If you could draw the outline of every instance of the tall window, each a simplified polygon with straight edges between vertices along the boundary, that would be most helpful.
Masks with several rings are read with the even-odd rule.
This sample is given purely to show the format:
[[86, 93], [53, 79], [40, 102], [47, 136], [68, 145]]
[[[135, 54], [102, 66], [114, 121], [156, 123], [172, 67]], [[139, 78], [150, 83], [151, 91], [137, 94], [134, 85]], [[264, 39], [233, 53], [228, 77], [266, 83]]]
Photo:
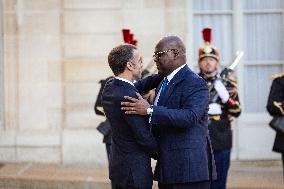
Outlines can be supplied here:
[[[197, 63], [198, 55], [197, 49], [203, 44], [201, 30], [205, 27], [210, 27], [213, 29], [212, 42], [220, 51], [220, 60], [221, 66], [225, 66], [230, 63], [236, 50], [233, 42], [237, 39], [242, 40], [242, 48], [245, 53], [243, 59], [244, 64], [242, 78], [243, 83], [242, 87], [243, 95], [243, 109], [245, 113], [262, 113], [266, 112], [266, 104], [271, 83], [271, 76], [282, 71], [283, 71], [283, 0], [241, 0], [243, 1], [234, 0], [193, 0], [193, 37], [195, 53], [194, 57]], [[241, 10], [234, 9], [234, 5], [235, 1], [242, 4]], [[243, 23], [233, 24], [235, 15], [243, 18], [238, 20]], [[241, 35], [235, 32], [236, 28], [233, 27], [240, 27], [243, 32]], [[235, 14], [238, 10], [242, 14]]]
[[243, 21], [243, 36], [244, 38], [243, 42], [245, 53], [244, 60], [244, 104], [245, 102], [244, 111], [247, 113], [255, 113], [266, 112], [265, 106], [267, 102], [268, 95], [271, 83], [271, 76], [282, 71], [283, 61], [283, 17], [282, 12], [283, 4], [282, 0], [248, 0], [250, 1], [243, 0], [243, 10], [244, 14]]
[[229, 63], [232, 58], [233, 52], [232, 40], [233, 42], [233, 37], [232, 26], [233, 28], [232, 19], [232, 0], [193, 0], [194, 16], [193, 20], [194, 32], [194, 49], [195, 49], [194, 53], [194, 57], [197, 63], [198, 55], [198, 48], [204, 44], [202, 37], [202, 33], [201, 32], [203, 28], [208, 27], [212, 28], [212, 44], [217, 47], [220, 51], [220, 62], [223, 67]]

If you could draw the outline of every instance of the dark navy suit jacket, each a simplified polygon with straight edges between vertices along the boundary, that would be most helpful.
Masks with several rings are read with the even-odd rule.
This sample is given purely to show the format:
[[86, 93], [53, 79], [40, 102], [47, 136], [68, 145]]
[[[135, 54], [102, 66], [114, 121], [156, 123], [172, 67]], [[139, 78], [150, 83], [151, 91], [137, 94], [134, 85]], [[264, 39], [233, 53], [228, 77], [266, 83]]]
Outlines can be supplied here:
[[[156, 158], [157, 154], [157, 143], [150, 131], [149, 122], [147, 117], [138, 115], [126, 115], [121, 109], [121, 102], [125, 101], [124, 96], [136, 97], [135, 92], [138, 92], [136, 88], [129, 83], [116, 79], [111, 79], [106, 85], [103, 91], [102, 98], [103, 106], [106, 116], [110, 122], [112, 131], [112, 150], [110, 162], [110, 179], [116, 184], [122, 187], [125, 187], [130, 184], [137, 188], [151, 188], [153, 180], [153, 176], [151, 166], [151, 156]], [[156, 75], [147, 78], [142, 82], [137, 83], [138, 87], [142, 92], [144, 88], [153, 88], [158, 85], [162, 78]]]
[[[153, 113], [151, 117], [151, 125], [157, 136], [159, 158], [158, 159], [154, 175], [155, 180], [167, 184], [194, 182], [210, 180], [210, 175], [208, 167], [209, 163], [208, 152], [208, 114], [207, 116], [209, 97], [209, 93], [208, 88], [204, 80], [190, 70], [187, 65], [180, 70], [179, 70], [169, 83], [166, 92], [160, 98], [157, 106], [153, 106]], [[216, 175], [213, 176], [215, 179]]]

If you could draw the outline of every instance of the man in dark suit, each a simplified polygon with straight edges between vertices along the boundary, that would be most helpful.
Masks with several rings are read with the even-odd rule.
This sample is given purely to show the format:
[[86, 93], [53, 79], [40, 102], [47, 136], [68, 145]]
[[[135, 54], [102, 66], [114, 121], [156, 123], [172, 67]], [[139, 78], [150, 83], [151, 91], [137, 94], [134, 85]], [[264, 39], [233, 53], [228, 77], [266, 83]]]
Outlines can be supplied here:
[[[110, 178], [117, 189], [149, 189], [152, 187], [153, 177], [151, 166], [151, 157], [157, 158], [157, 144], [155, 138], [151, 135], [148, 119], [143, 116], [137, 115], [126, 115], [121, 110], [121, 102], [125, 95], [135, 97], [136, 92], [138, 92], [133, 83], [133, 81], [138, 79], [141, 77], [142, 69], [142, 58], [136, 47], [128, 44], [124, 44], [116, 47], [108, 54], [108, 62], [111, 69], [116, 77], [106, 83], [102, 96], [103, 108], [111, 126], [112, 137], [110, 165]], [[138, 86], [142, 91], [143, 87], [154, 88], [150, 85], [157, 86], [161, 79], [157, 75], [146, 78], [147, 86], [143, 86], [143, 82], [137, 82]]]
[[149, 120], [153, 130], [157, 138], [159, 155], [155, 170], [154, 179], [158, 181], [159, 188], [164, 189], [210, 189], [210, 179], [215, 179], [216, 175], [214, 171], [214, 163], [210, 161], [212, 153], [209, 144], [208, 125], [207, 127], [208, 117], [207, 113], [208, 109], [209, 95], [207, 86], [204, 80], [190, 70], [186, 63], [186, 49], [181, 39], [176, 36], [168, 36], [159, 41], [155, 49], [154, 60], [156, 63], [159, 74], [163, 75], [164, 79], [161, 85], [156, 90], [156, 98], [152, 106], [137, 93], [138, 99], [131, 97], [125, 97], [129, 102], [123, 102], [123, 110], [128, 114], [149, 115]]

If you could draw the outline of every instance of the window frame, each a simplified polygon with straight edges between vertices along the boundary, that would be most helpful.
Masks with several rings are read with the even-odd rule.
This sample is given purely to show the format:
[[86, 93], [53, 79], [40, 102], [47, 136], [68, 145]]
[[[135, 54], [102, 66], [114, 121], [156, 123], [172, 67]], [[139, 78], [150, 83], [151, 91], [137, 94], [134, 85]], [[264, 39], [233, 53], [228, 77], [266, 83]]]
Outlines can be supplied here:
[[4, 128], [4, 122], [5, 124], [4, 117], [4, 92], [5, 94], [4, 87], [4, 16], [3, 5], [3, 1], [1, 1], [0, 4], [0, 13], [2, 20], [1, 18], [0, 25], [0, 129]]

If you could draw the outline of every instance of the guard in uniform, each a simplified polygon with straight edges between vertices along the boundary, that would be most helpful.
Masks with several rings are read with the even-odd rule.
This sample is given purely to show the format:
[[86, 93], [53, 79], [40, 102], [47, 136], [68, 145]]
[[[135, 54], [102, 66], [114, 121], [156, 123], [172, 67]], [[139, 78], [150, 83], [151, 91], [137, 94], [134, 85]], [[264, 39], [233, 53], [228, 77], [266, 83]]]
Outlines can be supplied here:
[[[273, 116], [284, 116], [284, 72], [273, 76], [273, 80], [270, 91], [267, 104], [267, 109], [270, 115]], [[283, 174], [284, 172], [284, 133], [277, 131], [276, 133], [276, 137], [274, 142], [273, 151], [277, 152], [282, 154]]]
[[[111, 154], [111, 126], [107, 118], [105, 121], [101, 122], [97, 128], [98, 131], [103, 134], [103, 143], [105, 143], [107, 155], [108, 161], [109, 162]], [[100, 80], [99, 85], [100, 83], [100, 89], [95, 102], [94, 109], [95, 113], [98, 115], [105, 116], [102, 104], [102, 94], [105, 84], [110, 80], [114, 78], [115, 77], [111, 76], [107, 78], [106, 79]], [[111, 188], [114, 189], [115, 189], [115, 187], [113, 183], [111, 181]]]
[[203, 31], [203, 38], [205, 42], [204, 46], [199, 49], [199, 65], [200, 71], [199, 75], [206, 81], [210, 92], [210, 99], [208, 115], [209, 115], [209, 125], [208, 125], [215, 161], [217, 173], [217, 180], [211, 182], [211, 189], [226, 189], [226, 184], [228, 171], [230, 164], [230, 157], [232, 145], [232, 132], [231, 127], [232, 117], [237, 117], [241, 114], [241, 110], [238, 96], [236, 79], [232, 76], [230, 76], [227, 78], [221, 78], [219, 73], [217, 69], [219, 64], [219, 53], [218, 49], [211, 45], [211, 29], [206, 27]]

